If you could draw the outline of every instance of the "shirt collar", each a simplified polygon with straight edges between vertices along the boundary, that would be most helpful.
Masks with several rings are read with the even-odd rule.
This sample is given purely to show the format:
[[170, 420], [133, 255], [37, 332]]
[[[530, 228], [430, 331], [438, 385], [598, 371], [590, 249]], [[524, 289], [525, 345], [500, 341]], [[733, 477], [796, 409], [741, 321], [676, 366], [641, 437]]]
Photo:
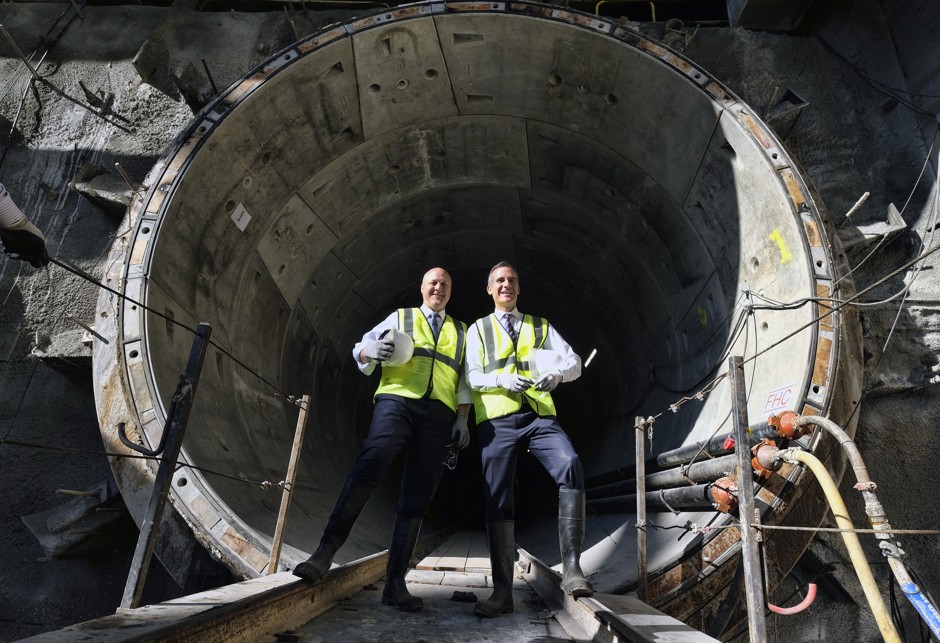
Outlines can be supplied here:
[[438, 312], [432, 310], [428, 307], [423, 304], [419, 307], [426, 319], [427, 319], [436, 312], [440, 315], [442, 323], [446, 318], [446, 310], [442, 310]]
[[[509, 312], [516, 320], [520, 320], [523, 318], [523, 314], [516, 308]], [[500, 321], [507, 312], [498, 309], [494, 309], [494, 314]]]

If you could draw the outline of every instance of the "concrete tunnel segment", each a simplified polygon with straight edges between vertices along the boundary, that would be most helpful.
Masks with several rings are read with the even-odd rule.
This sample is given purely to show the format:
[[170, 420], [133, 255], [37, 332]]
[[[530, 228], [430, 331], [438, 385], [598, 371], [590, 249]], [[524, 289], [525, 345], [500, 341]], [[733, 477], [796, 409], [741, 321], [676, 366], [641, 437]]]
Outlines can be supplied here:
[[[106, 292], [99, 298], [97, 330], [114, 341], [94, 344], [96, 398], [104, 443], [118, 451], [117, 426], [150, 448], [160, 442], [167, 408], [193, 341], [189, 329], [204, 321], [214, 328], [183, 448], [183, 466], [174, 475], [172, 504], [198, 540], [240, 577], [265, 573], [281, 494], [246, 482], [281, 481], [287, 468], [298, 408], [283, 396], [311, 394], [310, 418], [287, 526], [283, 561], [289, 566], [312, 552], [368, 425], [375, 380], [358, 374], [349, 352], [362, 333], [395, 307], [415, 305], [422, 272], [434, 265], [446, 266], [456, 282], [448, 312], [469, 322], [492, 309], [484, 288], [488, 267], [505, 258], [521, 269], [521, 310], [549, 317], [581, 356], [598, 351], [580, 380], [558, 390], [560, 412], [591, 480], [606, 481], [634, 464], [634, 416], [656, 416], [651, 449], [656, 453], [730, 431], [731, 395], [726, 378], [699, 400], [692, 396], [725, 371], [728, 354], [744, 355], [750, 421], [787, 409], [845, 420], [857, 394], [861, 360], [858, 320], [843, 309], [821, 319], [825, 303], [747, 313], [755, 293], [778, 302], [851, 294], [828, 218], [772, 129], [716, 79], [661, 43], [605, 19], [542, 4], [455, 3], [413, 4], [354, 20], [299, 41], [241, 79], [202, 111], [155, 165], [127, 213], [131, 232], [113, 245], [108, 282], [162, 317]], [[728, 566], [739, 546], [733, 529], [686, 535], [682, 529], [649, 529], [652, 599], [662, 603]], [[636, 586], [635, 514], [591, 515], [583, 565], [600, 591], [626, 590]], [[386, 548], [398, 482], [390, 476], [371, 501], [337, 561], [351, 560]], [[149, 499], [154, 463], [113, 457], [112, 467], [130, 511], [140, 522]], [[785, 521], [800, 493], [800, 469], [786, 467], [758, 493], [768, 522]], [[560, 562], [551, 512], [518, 524], [519, 543], [551, 564]], [[653, 526], [727, 525], [730, 517], [710, 510], [651, 514]], [[445, 527], [447, 520], [431, 511], [425, 529]], [[818, 522], [820, 509], [795, 512]]]

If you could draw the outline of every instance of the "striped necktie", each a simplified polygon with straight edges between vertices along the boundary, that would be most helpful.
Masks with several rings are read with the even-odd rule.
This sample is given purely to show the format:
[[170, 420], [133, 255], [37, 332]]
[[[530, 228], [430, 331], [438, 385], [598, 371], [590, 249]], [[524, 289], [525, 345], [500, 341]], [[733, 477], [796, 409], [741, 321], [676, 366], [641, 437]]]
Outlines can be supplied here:
[[506, 313], [502, 316], [503, 324], [514, 345], [516, 343], [518, 338], [518, 334], [514, 327], [514, 321], [513, 317], [511, 313]]

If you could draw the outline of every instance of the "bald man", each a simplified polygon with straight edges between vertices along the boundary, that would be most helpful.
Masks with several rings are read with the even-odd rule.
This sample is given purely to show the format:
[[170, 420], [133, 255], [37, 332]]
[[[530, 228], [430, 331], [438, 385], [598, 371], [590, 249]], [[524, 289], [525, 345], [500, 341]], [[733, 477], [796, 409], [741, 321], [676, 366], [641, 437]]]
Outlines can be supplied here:
[[[389, 555], [382, 604], [398, 607], [401, 611], [418, 611], [424, 606], [422, 600], [408, 593], [405, 578], [423, 519], [441, 476], [443, 463], [451, 447], [463, 449], [470, 441], [467, 420], [472, 397], [462, 378], [466, 326], [445, 313], [453, 281], [445, 269], [433, 268], [424, 275], [420, 289], [423, 302], [420, 308], [398, 309], [364, 335], [351, 352], [361, 372], [368, 375], [381, 364], [381, 380], [374, 396], [374, 408], [369, 432], [336, 503], [316, 552], [293, 570], [294, 574], [310, 581], [318, 581], [325, 575], [337, 550], [345, 541], [373, 489], [381, 480], [390, 464], [401, 451], [407, 450]], [[412, 357], [404, 364], [395, 352], [395, 341], [404, 341], [398, 333], [410, 336], [414, 347]]]

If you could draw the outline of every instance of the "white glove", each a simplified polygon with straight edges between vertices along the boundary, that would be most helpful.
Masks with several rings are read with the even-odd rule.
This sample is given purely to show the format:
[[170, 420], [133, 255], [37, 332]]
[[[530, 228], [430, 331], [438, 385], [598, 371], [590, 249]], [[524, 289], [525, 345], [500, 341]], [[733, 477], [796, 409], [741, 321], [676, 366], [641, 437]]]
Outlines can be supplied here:
[[394, 350], [394, 343], [392, 339], [388, 338], [384, 338], [366, 343], [361, 350], [361, 354], [369, 360], [382, 362], [390, 358]]
[[454, 442], [459, 449], [465, 448], [470, 443], [470, 435], [468, 427], [468, 417], [458, 413], [455, 419], [452, 432], [452, 437]]
[[562, 374], [558, 371], [551, 371], [540, 376], [536, 381], [534, 385], [537, 391], [553, 391], [563, 380]]
[[499, 374], [497, 377], [497, 386], [515, 393], [521, 393], [525, 391], [533, 385], [533, 381], [530, 379], [518, 374]]

